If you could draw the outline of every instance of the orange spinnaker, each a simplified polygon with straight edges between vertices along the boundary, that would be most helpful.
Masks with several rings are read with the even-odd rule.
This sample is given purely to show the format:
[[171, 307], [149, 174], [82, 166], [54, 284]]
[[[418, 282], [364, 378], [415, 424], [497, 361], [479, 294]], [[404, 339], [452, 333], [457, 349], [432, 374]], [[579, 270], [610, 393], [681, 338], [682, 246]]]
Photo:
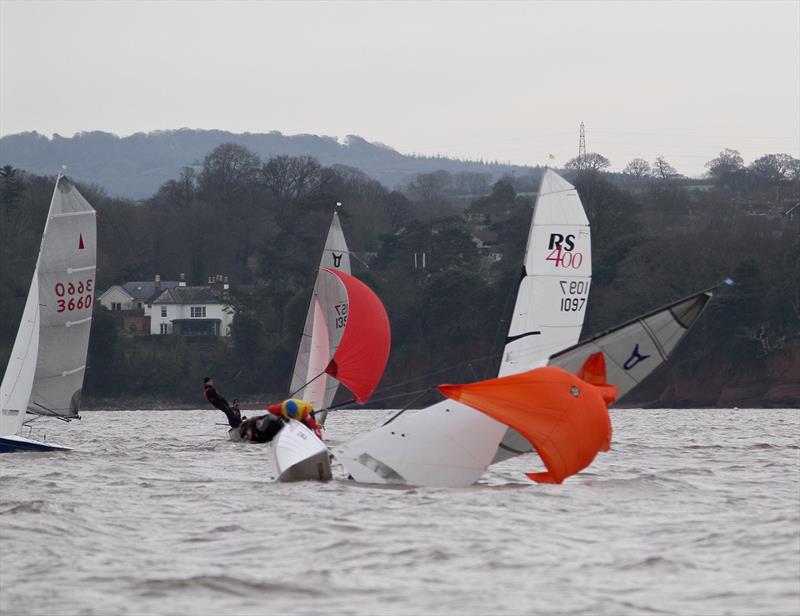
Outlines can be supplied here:
[[[519, 374], [462, 385], [440, 385], [439, 390], [446, 396], [475, 408], [521, 433], [537, 452], [547, 468], [547, 472], [526, 474], [538, 483], [558, 483], [590, 465], [598, 452], [609, 450], [612, 432], [607, 399], [613, 401], [616, 388], [605, 383], [605, 362], [599, 352], [600, 360], [589, 358], [587, 375], [597, 376], [597, 383], [590, 383], [557, 367], [543, 367]], [[598, 369], [602, 361], [602, 374]]]

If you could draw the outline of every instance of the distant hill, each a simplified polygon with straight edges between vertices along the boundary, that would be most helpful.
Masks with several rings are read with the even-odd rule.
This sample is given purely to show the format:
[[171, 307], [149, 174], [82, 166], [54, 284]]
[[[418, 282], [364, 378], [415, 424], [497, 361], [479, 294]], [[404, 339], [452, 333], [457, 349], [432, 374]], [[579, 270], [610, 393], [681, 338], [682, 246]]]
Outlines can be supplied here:
[[232, 142], [245, 146], [265, 160], [276, 155], [310, 155], [324, 165], [344, 165], [360, 169], [390, 188], [403, 184], [417, 174], [435, 171], [492, 173], [494, 180], [508, 173], [528, 171], [527, 167], [436, 157], [421, 157], [405, 155], [383, 144], [369, 142], [351, 134], [342, 143], [337, 138], [307, 134], [290, 136], [278, 132], [237, 134], [219, 130], [184, 129], [138, 133], [122, 138], [110, 133], [96, 131], [79, 133], [70, 138], [55, 134], [52, 139], [35, 132], [19, 133], [0, 138], [0, 165], [8, 164], [38, 174], [54, 174], [65, 164], [71, 176], [82, 181], [95, 183], [106, 189], [110, 195], [137, 198], [149, 197], [164, 181], [176, 177], [182, 167], [198, 165], [213, 148], [223, 143]]

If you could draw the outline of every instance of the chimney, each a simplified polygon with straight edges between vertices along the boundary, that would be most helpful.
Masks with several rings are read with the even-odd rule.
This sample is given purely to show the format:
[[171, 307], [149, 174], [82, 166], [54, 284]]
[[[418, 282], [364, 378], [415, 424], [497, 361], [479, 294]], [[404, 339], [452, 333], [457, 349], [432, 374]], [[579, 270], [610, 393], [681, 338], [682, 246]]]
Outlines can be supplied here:
[[186, 286], [185, 273], [181, 273], [180, 275], [179, 282], [179, 287], [184, 287]]
[[223, 290], [229, 290], [229, 285], [228, 276], [226, 275], [223, 280]]
[[155, 274], [154, 285], [155, 295], [156, 295], [160, 294], [161, 290], [161, 278], [159, 274]]

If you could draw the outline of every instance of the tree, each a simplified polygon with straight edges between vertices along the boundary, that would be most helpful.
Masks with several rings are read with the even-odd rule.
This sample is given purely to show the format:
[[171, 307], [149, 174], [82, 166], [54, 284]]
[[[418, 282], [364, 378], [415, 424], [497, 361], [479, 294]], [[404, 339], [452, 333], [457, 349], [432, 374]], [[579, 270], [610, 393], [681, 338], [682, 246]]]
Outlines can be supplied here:
[[294, 199], [300, 199], [308, 195], [319, 187], [322, 177], [322, 169], [317, 160], [309, 156], [293, 157], [282, 155], [271, 158], [261, 170], [261, 176], [264, 183], [279, 203], [284, 204]]
[[654, 163], [652, 170], [654, 176], [662, 181], [666, 181], [674, 179], [680, 176], [676, 169], [666, 161], [666, 160], [663, 156], [659, 156]]
[[720, 153], [718, 157], [707, 162], [704, 166], [709, 170], [708, 175], [716, 182], [724, 181], [726, 177], [744, 168], [743, 160], [738, 150], [726, 148]]
[[245, 147], [231, 143], [225, 143], [218, 146], [205, 157], [203, 164], [203, 169], [198, 179], [200, 189], [206, 199], [211, 203], [220, 202], [226, 205], [242, 196], [242, 193], [254, 184], [260, 164], [259, 158]]
[[589, 153], [585, 155], [573, 158], [565, 164], [565, 169], [585, 171], [599, 171], [610, 166], [610, 160], [598, 153]]
[[757, 179], [767, 183], [774, 183], [789, 179], [792, 172], [793, 166], [798, 163], [791, 155], [785, 154], [767, 154], [755, 160], [750, 166], [750, 170]]
[[651, 168], [648, 162], [641, 158], [635, 158], [629, 162], [623, 171], [623, 173], [632, 177], [637, 181], [640, 181], [651, 174]]
[[5, 206], [9, 208], [14, 208], [20, 200], [24, 187], [19, 175], [18, 170], [10, 165], [4, 165], [0, 170], [0, 198]]

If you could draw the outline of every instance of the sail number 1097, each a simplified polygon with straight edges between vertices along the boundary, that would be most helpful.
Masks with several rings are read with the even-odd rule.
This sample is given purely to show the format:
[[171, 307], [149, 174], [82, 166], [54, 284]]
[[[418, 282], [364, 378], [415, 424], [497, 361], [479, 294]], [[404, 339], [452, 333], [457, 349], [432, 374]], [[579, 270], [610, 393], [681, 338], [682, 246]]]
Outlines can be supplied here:
[[583, 310], [586, 302], [586, 298], [589, 288], [589, 282], [582, 280], [571, 280], [573, 281], [559, 280], [563, 296], [560, 301], [560, 310], [564, 312], [575, 312]]
[[90, 278], [84, 281], [70, 282], [66, 284], [59, 282], [55, 284], [54, 289], [56, 297], [58, 313], [86, 309], [91, 307], [93, 300], [93, 279]]

